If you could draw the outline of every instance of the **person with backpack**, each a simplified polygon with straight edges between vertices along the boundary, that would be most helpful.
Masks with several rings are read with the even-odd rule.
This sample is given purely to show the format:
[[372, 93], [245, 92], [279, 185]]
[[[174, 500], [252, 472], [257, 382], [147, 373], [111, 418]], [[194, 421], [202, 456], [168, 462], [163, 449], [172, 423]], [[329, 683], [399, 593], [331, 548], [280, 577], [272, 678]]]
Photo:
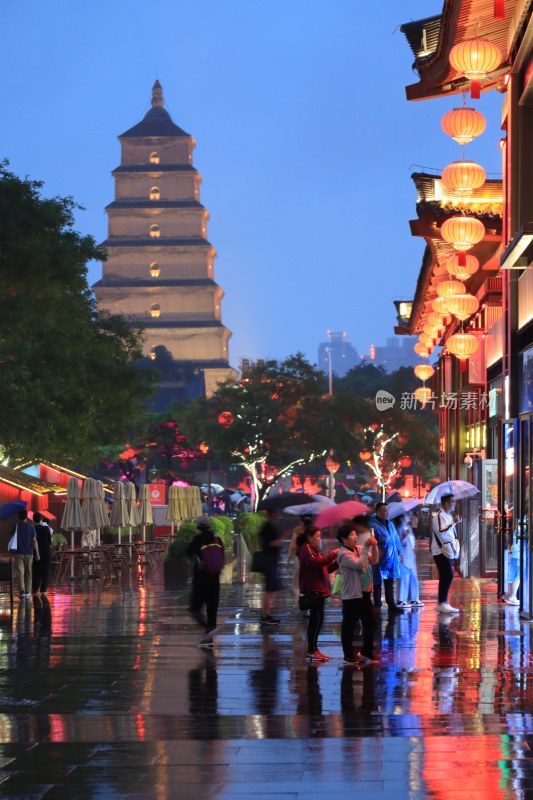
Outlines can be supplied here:
[[194, 559], [192, 586], [190, 601], [190, 613], [194, 618], [205, 630], [205, 635], [199, 642], [200, 647], [213, 647], [213, 634], [217, 627], [217, 619], [220, 591], [220, 575], [224, 562], [224, 549], [222, 541], [214, 532], [211, 526], [211, 522], [209, 516], [199, 516], [196, 521], [198, 532], [188, 545], [186, 552], [189, 557]]

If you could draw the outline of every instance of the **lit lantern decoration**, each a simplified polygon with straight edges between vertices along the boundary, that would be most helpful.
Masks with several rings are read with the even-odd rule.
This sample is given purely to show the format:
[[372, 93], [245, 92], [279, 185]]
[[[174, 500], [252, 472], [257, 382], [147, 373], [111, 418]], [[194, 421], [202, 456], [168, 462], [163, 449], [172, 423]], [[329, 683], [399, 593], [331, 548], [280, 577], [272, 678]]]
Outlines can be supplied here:
[[484, 238], [485, 232], [485, 227], [481, 221], [473, 217], [459, 215], [447, 219], [442, 225], [440, 230], [442, 238], [447, 242], [453, 245], [454, 249], [459, 250], [459, 265], [462, 266], [466, 263], [466, 251], [470, 249]]
[[486, 118], [478, 111], [471, 108], [464, 107], [462, 108], [456, 108], [446, 113], [443, 117], [441, 123], [444, 132], [449, 135], [461, 145], [467, 144], [486, 130]]
[[423, 408], [431, 398], [432, 394], [431, 389], [425, 386], [417, 388], [413, 394], [413, 395], [417, 401], [421, 403]]
[[410, 456], [406, 455], [405, 455], [400, 458], [400, 466], [405, 469], [409, 468], [411, 466], [412, 460]]
[[450, 275], [461, 281], [467, 280], [479, 270], [479, 262], [477, 258], [470, 254], [466, 254], [464, 261], [467, 262], [463, 265], [459, 265], [459, 255], [452, 255], [447, 262], [446, 267]]
[[450, 190], [461, 196], [466, 196], [472, 194], [475, 189], [479, 189], [486, 182], [486, 173], [482, 166], [472, 161], [463, 160], [450, 163], [442, 172], [441, 179], [445, 186]]
[[371, 451], [367, 450], [366, 450], [359, 452], [359, 456], [361, 460], [362, 461], [364, 462], [369, 461], [372, 455]]
[[417, 377], [424, 382], [433, 376], [434, 372], [434, 368], [428, 364], [419, 364], [414, 367], [414, 372]]
[[374, 423], [370, 426], [373, 431], [378, 431], [380, 427], [381, 426], [377, 423]]
[[438, 336], [438, 330], [436, 326], [432, 324], [428, 321], [426, 321], [422, 329], [424, 333], [426, 333], [434, 339]]
[[500, 66], [502, 59], [501, 50], [491, 41], [475, 38], [460, 42], [454, 46], [450, 52], [449, 59], [450, 64], [456, 71], [461, 72], [471, 81], [470, 89], [472, 99], [480, 99], [480, 81]]
[[479, 303], [478, 298], [470, 294], [466, 293], [464, 294], [458, 294], [448, 300], [448, 306], [450, 313], [458, 319], [463, 321], [479, 310]]
[[150, 315], [154, 318], [155, 318], [159, 317], [161, 312], [159, 304], [152, 304], [150, 308]]
[[150, 265], [150, 275], [155, 278], [159, 277], [160, 273], [160, 268], [158, 262], [152, 262]]
[[[437, 287], [437, 292], [438, 296], [446, 301], [457, 294], [463, 294], [467, 291], [465, 285], [460, 281], [450, 280], [441, 282]], [[448, 309], [447, 302], [446, 304], [446, 309]]]
[[444, 317], [448, 315], [447, 305], [447, 301], [445, 297], [438, 296], [432, 303], [431, 307], [432, 307], [433, 311], [440, 315]]
[[407, 439], [405, 436], [400, 435], [397, 440], [399, 445], [402, 447], [406, 445], [408, 440]]
[[479, 343], [477, 337], [472, 334], [464, 333], [459, 333], [451, 336], [446, 343], [448, 350], [460, 360], [460, 367], [461, 371], [464, 371], [466, 367], [466, 361], [479, 349]]
[[223, 427], [227, 429], [233, 424], [234, 420], [232, 413], [228, 411], [224, 411], [219, 414], [218, 419], [219, 424]]
[[419, 342], [418, 342], [414, 345], [414, 349], [415, 353], [421, 357], [425, 358], [429, 358], [430, 354], [428, 349], [423, 343]]
[[429, 313], [427, 318], [428, 322], [439, 329], [441, 329], [447, 325], [451, 321], [451, 317], [445, 313], [444, 315], [433, 311]]
[[419, 341], [428, 348], [434, 346], [434, 337], [426, 333], [421, 333], [419, 336]]
[[198, 448], [203, 455], [206, 455], [209, 451], [209, 446], [204, 442], [203, 442], [199, 444]]
[[151, 348], [150, 352], [149, 353], [149, 357], [151, 360], [155, 360], [156, 358], [156, 352], [154, 348]]
[[340, 462], [337, 461], [331, 457], [327, 457], [329, 458], [326, 461], [326, 467], [331, 474], [335, 474], [338, 470], [340, 467]]

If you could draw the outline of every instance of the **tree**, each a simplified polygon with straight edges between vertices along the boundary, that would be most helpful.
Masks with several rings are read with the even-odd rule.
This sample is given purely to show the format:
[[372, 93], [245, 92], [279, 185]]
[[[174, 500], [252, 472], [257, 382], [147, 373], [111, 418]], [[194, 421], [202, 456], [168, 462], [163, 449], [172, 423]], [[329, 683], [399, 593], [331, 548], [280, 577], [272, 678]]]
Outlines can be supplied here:
[[[335, 398], [326, 395], [325, 375], [306, 361], [300, 353], [279, 362], [273, 360], [251, 366], [237, 383], [226, 383], [209, 399], [198, 400], [189, 408], [187, 430], [195, 441], [205, 441], [218, 460], [241, 464], [251, 476], [256, 504], [265, 496], [271, 486], [298, 466], [324, 457], [325, 453], [332, 448], [341, 455], [352, 451], [357, 440], [352, 426], [345, 425], [342, 411]], [[360, 405], [360, 401], [354, 400], [354, 406]]]
[[44, 459], [89, 465], [98, 458], [98, 448], [125, 434], [140, 407], [140, 403], [151, 392], [151, 377], [135, 368], [142, 354], [142, 334], [123, 317], [99, 312], [87, 282], [87, 261], [106, 258], [91, 236], [82, 236], [73, 229], [74, 201], [70, 198], [42, 198], [40, 182], [19, 178], [8, 171], [5, 163], [0, 166], [0, 369], [3, 405], [0, 421], [0, 444], [7, 457], [17, 459]]

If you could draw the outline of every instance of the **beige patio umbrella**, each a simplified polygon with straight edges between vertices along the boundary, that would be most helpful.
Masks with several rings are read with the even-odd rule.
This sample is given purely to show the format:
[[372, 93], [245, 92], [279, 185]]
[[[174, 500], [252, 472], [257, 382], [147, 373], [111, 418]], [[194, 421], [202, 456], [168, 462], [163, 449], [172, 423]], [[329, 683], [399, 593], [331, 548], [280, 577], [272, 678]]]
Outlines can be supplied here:
[[110, 516], [110, 522], [111, 526], [118, 527], [119, 531], [119, 545], [121, 542], [121, 527], [128, 525], [129, 515], [128, 516], [127, 505], [124, 489], [124, 485], [121, 481], [116, 481], [114, 487], [114, 496], [113, 505]]
[[88, 477], [84, 482], [82, 491], [83, 495], [82, 504], [82, 509], [84, 521], [84, 527], [88, 529], [96, 534], [95, 538], [97, 541], [97, 531], [100, 526], [100, 518], [98, 504], [96, 481]]
[[141, 523], [139, 512], [137, 507], [136, 488], [134, 483], [130, 482], [125, 485], [126, 493], [126, 502], [128, 517], [129, 537], [129, 541], [131, 545], [132, 533], [132, 527], [138, 527]]
[[[71, 532], [71, 550], [74, 550], [74, 531], [83, 529], [85, 525], [80, 498], [80, 490], [77, 477], [70, 477], [67, 483], [67, 496], [66, 503], [61, 523], [61, 527], [65, 530]], [[71, 556], [71, 578], [74, 578], [74, 561]]]
[[105, 494], [102, 481], [97, 480], [95, 483], [99, 524], [98, 529], [98, 544], [100, 544], [101, 529], [109, 525], [109, 515], [105, 503]]
[[180, 491], [181, 487], [175, 486], [170, 486], [168, 494], [168, 504], [166, 517], [171, 523], [171, 535], [174, 535], [174, 523], [184, 519]]
[[139, 499], [140, 499], [139, 511], [140, 521], [142, 527], [143, 543], [146, 539], [146, 526], [153, 524], [153, 516], [152, 507], [150, 501], [150, 493], [148, 484], [144, 484], [141, 486]]

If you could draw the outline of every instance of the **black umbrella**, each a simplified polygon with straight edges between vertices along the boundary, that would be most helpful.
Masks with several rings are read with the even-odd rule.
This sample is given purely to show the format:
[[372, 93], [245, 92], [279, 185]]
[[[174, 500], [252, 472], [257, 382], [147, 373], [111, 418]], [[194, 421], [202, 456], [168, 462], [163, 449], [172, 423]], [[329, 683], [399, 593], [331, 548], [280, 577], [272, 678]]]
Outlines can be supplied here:
[[271, 510], [282, 509], [289, 506], [299, 505], [303, 505], [313, 501], [314, 497], [304, 493], [297, 493], [285, 492], [265, 498], [258, 504], [258, 510]]

